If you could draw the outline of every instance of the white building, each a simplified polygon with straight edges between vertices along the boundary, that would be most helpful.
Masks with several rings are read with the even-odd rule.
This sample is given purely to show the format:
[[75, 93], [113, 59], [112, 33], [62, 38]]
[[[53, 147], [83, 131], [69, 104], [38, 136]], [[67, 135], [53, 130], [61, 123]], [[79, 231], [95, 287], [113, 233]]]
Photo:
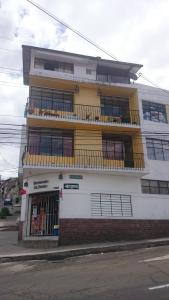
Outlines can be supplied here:
[[[169, 107], [169, 98], [167, 93], [159, 89], [130, 82], [142, 65], [106, 60], [99, 58], [28, 46], [23, 46], [23, 67], [24, 83], [30, 86], [29, 97], [26, 110], [27, 126], [27, 146], [23, 155], [23, 188], [26, 192], [22, 197], [22, 207], [20, 227], [20, 236], [23, 240], [34, 238], [40, 239], [47, 238], [57, 240], [62, 244], [147, 238], [168, 236], [169, 223]], [[59, 227], [59, 236], [56, 229]]]

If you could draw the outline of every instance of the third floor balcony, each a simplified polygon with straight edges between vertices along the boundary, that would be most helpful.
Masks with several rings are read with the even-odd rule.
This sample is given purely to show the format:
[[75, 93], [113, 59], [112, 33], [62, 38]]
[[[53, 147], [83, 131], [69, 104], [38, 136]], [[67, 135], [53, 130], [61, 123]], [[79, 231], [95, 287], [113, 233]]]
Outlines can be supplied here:
[[104, 125], [116, 127], [125, 127], [138, 128], [140, 124], [139, 110], [135, 110], [131, 109], [130, 104], [128, 98], [106, 96], [104, 97], [100, 96], [100, 105], [91, 105], [79, 104], [73, 101], [73, 93], [56, 93], [54, 96], [52, 95], [31, 96], [28, 100], [26, 107], [26, 114], [28, 118], [37, 118], [45, 120], [53, 120], [64, 121], [74, 123], [92, 124], [99, 125]]

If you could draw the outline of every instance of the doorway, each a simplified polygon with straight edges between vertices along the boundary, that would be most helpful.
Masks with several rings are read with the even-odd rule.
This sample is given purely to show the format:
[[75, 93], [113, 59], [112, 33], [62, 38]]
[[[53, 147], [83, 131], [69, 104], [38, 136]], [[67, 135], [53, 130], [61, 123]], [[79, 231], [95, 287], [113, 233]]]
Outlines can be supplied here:
[[58, 225], [59, 217], [59, 191], [54, 191], [56, 192], [50, 192], [34, 194], [31, 195], [31, 206], [30, 227], [30, 235], [33, 236], [50, 236], [54, 235], [54, 225]]

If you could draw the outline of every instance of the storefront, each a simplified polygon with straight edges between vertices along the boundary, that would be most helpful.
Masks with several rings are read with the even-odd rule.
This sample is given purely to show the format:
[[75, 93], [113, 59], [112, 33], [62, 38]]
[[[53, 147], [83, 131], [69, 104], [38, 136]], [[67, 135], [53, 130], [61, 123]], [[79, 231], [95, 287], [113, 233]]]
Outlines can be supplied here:
[[30, 236], [52, 236], [57, 235], [57, 233], [56, 229], [58, 228], [59, 218], [59, 191], [53, 191], [51, 192], [47, 192], [32, 194], [29, 195], [30, 210]]

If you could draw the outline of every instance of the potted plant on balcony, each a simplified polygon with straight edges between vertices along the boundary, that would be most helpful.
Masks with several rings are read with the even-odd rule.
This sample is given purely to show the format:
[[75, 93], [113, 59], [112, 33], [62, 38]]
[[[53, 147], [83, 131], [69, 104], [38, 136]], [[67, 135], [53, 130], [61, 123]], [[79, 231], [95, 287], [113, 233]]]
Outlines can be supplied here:
[[121, 117], [123, 123], [130, 123], [130, 114], [129, 113], [125, 114], [125, 115]]
[[86, 120], [89, 120], [90, 118], [90, 114], [86, 114]]
[[60, 115], [57, 111], [55, 114], [56, 117], [60, 117]]
[[73, 119], [78, 119], [78, 117], [75, 113], [70, 117]]

